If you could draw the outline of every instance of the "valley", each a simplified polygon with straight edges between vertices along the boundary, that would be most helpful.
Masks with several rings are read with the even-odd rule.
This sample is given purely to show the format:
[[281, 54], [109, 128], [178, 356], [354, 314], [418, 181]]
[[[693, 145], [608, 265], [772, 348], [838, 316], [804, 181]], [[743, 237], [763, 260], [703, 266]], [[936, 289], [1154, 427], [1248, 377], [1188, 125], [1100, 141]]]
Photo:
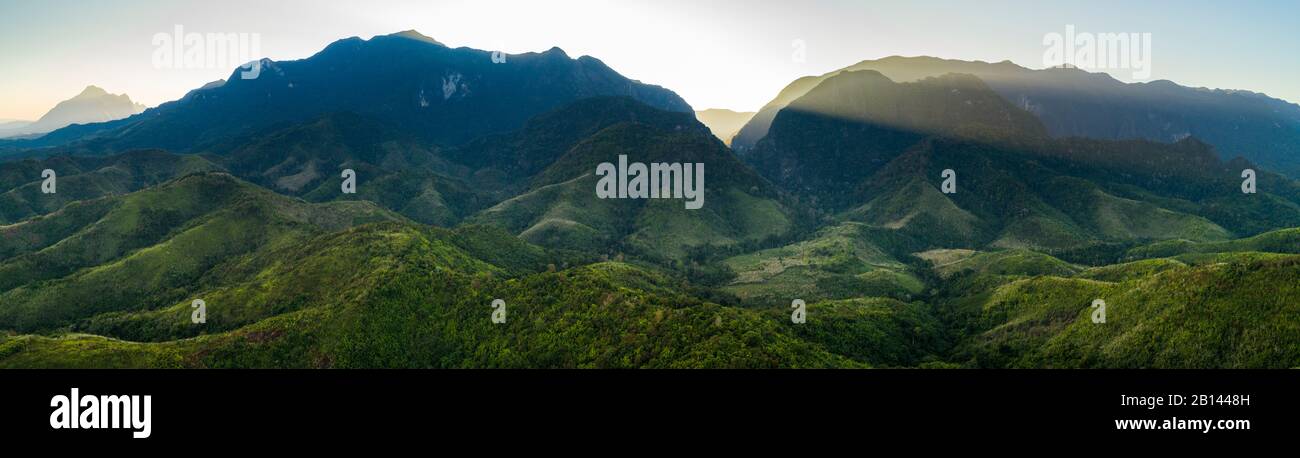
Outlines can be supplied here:
[[[0, 368], [1295, 368], [1300, 362], [1300, 187], [1292, 154], [1257, 145], [1290, 145], [1300, 124], [1277, 124], [1278, 132], [1243, 133], [1188, 120], [1191, 136], [1137, 124], [1134, 132], [1114, 132], [1108, 118], [1162, 89], [1188, 104], [1185, 91], [1160, 84], [1115, 86], [1104, 74], [923, 58], [888, 58], [793, 82], [753, 117], [725, 113], [725, 140], [672, 90], [628, 79], [593, 57], [571, 58], [560, 48], [493, 59], [491, 51], [448, 47], [416, 32], [339, 40], [305, 60], [266, 63], [261, 78], [204, 86], [183, 98], [123, 119], [65, 127], [43, 136], [0, 143]], [[1113, 91], [1081, 116], [1060, 100], [1082, 86]], [[1292, 123], [1293, 104], [1265, 113], [1275, 102], [1249, 99], [1238, 112]], [[42, 189], [42, 170], [57, 171], [57, 191]], [[355, 193], [341, 192], [343, 170], [353, 170]], [[1104, 323], [1090, 318], [1097, 299], [1107, 304]], [[193, 301], [205, 303], [205, 320], [191, 321]], [[794, 301], [806, 303], [801, 320], [791, 319]]]

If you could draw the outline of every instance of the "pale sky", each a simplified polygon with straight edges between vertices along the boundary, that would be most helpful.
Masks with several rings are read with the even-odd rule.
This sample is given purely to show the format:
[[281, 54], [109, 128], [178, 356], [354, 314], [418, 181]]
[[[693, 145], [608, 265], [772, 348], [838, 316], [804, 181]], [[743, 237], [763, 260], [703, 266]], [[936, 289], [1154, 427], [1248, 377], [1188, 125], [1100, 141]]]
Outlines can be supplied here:
[[[418, 1], [230, 0], [197, 2], [125, 0], [0, 0], [0, 119], [33, 119], [92, 84], [150, 106], [176, 99], [207, 82], [227, 77], [233, 68], [155, 69], [151, 38], [181, 24], [188, 33], [259, 33], [262, 55], [278, 61], [308, 57], [334, 40], [354, 36], [365, 38], [413, 28], [448, 45], [518, 53], [561, 47], [571, 56], [592, 55], [626, 76], [674, 90], [696, 109], [715, 108], [755, 111], [797, 77], [824, 73], [864, 60], [896, 55], [921, 55], [993, 62], [1007, 60], [1032, 68], [1043, 68], [1044, 34], [1064, 32], [1067, 25], [1089, 32], [1152, 33], [1152, 79], [1168, 79], [1184, 85], [1252, 90], [1300, 103], [1300, 39], [1296, 35], [1300, 2], [1292, 1], [949, 1], [825, 1], [701, 0], [547, 1], [429, 0]], [[794, 41], [806, 44], [804, 61], [794, 59]], [[1120, 80], [1129, 80], [1127, 71], [1111, 72]]]

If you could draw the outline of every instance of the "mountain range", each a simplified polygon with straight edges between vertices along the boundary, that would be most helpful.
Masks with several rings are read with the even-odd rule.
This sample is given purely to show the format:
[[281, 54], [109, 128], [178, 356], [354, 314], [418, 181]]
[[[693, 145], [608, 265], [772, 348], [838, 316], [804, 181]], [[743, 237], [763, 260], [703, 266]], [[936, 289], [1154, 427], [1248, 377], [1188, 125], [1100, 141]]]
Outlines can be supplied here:
[[[1255, 123], [1286, 120], [1288, 106], [1257, 95], [1119, 83], [1099, 74], [924, 58], [871, 60], [831, 74], [797, 80], [744, 125], [728, 147], [715, 113], [737, 125], [744, 114], [696, 112], [670, 90], [629, 80], [592, 57], [569, 58], [562, 50], [504, 56], [445, 45], [415, 32], [337, 41], [307, 60], [262, 63], [258, 79], [233, 77], [126, 119], [68, 127], [38, 138], [0, 143], [0, 278], [0, 367], [999, 367], [1300, 367], [1300, 286], [1300, 184], [1276, 167], [1295, 155], [1227, 157], [1217, 140], [1282, 146], [1287, 131]], [[704, 163], [706, 204], [696, 211], [673, 199], [602, 199], [596, 195], [598, 165], [624, 157], [639, 163]], [[1136, 95], [1164, 87], [1171, 102], [1201, 94], [1215, 108], [1234, 101], [1254, 116], [1235, 119], [1243, 136], [1226, 135], [1217, 111], [1183, 111], [1190, 135], [1162, 136], [1146, 122], [1171, 113], [1100, 97], [1079, 104], [1069, 97], [1122, 87]], [[1089, 305], [1100, 298], [1110, 306], [1105, 324], [1092, 323]], [[794, 300], [806, 301], [806, 323], [791, 321]], [[46, 169], [57, 171], [57, 193], [45, 192]], [[355, 172], [356, 193], [344, 193], [344, 169]], [[495, 300], [506, 303], [504, 323], [491, 319]], [[193, 322], [195, 299], [205, 304], [206, 321]], [[1254, 186], [1243, 193], [1247, 168]]]
[[337, 41], [307, 59], [281, 62], [262, 59], [257, 79], [244, 79], [238, 69], [225, 81], [207, 85], [173, 101], [120, 121], [63, 129], [17, 147], [57, 146], [55, 153], [103, 154], [139, 148], [161, 148], [181, 152], [203, 152], [237, 137], [279, 125], [298, 123], [329, 114], [347, 112], [370, 117], [429, 142], [452, 147], [483, 135], [518, 129], [528, 118], [579, 99], [594, 96], [628, 96], [663, 110], [691, 112], [691, 107], [673, 92], [625, 78], [594, 57], [571, 58], [560, 49], [506, 56], [505, 63], [495, 63], [490, 52], [465, 48], [450, 48], [413, 30], [364, 40], [356, 37]]
[[1108, 140], [1142, 139], [1166, 143], [1194, 137], [1213, 146], [1222, 159], [1228, 160], [1239, 156], [1275, 171], [1300, 178], [1300, 105], [1248, 91], [1190, 88], [1165, 80], [1142, 83], [1123, 83], [1104, 73], [1092, 73], [1075, 68], [1028, 69], [1007, 61], [996, 63], [951, 60], [928, 57], [895, 57], [867, 60], [824, 75], [804, 77], [791, 83], [757, 113], [734, 138], [733, 146], [742, 151], [752, 149], [765, 136], [778, 112], [829, 78], [845, 72], [873, 70], [896, 82], [911, 82], [952, 73], [976, 76], [1009, 103], [1034, 115], [1054, 138], [1079, 137]]

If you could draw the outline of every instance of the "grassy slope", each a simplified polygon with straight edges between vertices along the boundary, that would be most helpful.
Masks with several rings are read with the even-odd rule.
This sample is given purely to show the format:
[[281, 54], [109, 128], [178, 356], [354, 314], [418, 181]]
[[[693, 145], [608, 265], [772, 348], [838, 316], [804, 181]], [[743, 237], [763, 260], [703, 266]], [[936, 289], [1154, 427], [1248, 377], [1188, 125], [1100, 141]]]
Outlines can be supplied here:
[[824, 229], [808, 240], [784, 246], [728, 258], [722, 262], [738, 275], [722, 289], [752, 303], [786, 303], [796, 298], [812, 301], [831, 298], [839, 299], [867, 296], [876, 296], [905, 298], [920, 293], [924, 286], [923, 282], [908, 273], [907, 266], [871, 242], [862, 223], [845, 223]]
[[[55, 211], [72, 202], [128, 193], [187, 174], [204, 171], [220, 170], [220, 167], [199, 156], [181, 156], [154, 150], [143, 150], [103, 158], [73, 157], [55, 157], [39, 160], [31, 159], [14, 162], [0, 163], [0, 222], [11, 223]], [[42, 172], [45, 168], [56, 172], [55, 193], [47, 194], [42, 192]]]
[[[703, 131], [678, 132], [640, 123], [623, 123], [608, 127], [581, 142], [535, 177], [533, 189], [481, 212], [469, 221], [503, 227], [531, 242], [550, 247], [580, 249], [596, 252], [625, 250], [646, 258], [661, 260], [683, 260], [694, 250], [709, 246], [720, 247], [761, 240], [788, 232], [793, 225], [786, 209], [774, 199], [775, 195], [767, 184], [747, 170], [716, 140]], [[702, 209], [686, 210], [682, 199], [600, 199], [595, 196], [597, 178], [594, 173], [597, 163], [616, 162], [620, 154], [629, 155], [629, 162], [705, 162], [705, 200]]]
[[[478, 227], [458, 232], [418, 229], [402, 223], [365, 226], [304, 243], [321, 251], [307, 257], [301, 271], [254, 275], [247, 284], [233, 287], [247, 292], [212, 291], [208, 324], [214, 333], [155, 343], [137, 343], [81, 334], [6, 337], [0, 340], [0, 366], [9, 367], [605, 367], [811, 367], [907, 364], [924, 357], [902, 341], [916, 328], [932, 329], [934, 320], [915, 304], [872, 301], [814, 305], [814, 327], [793, 330], [782, 313], [719, 306], [678, 293], [664, 276], [622, 263], [601, 263], [554, 272], [541, 271], [510, 277], [507, 268], [481, 261], [518, 252], [506, 243], [484, 244]], [[274, 310], [282, 298], [294, 298], [305, 282], [330, 270], [320, 268], [321, 259], [348, 260], [363, 250], [374, 264], [354, 269], [356, 282], [293, 310]], [[281, 313], [240, 327], [241, 312], [225, 310], [228, 298]], [[183, 306], [155, 316], [115, 316], [119, 319], [188, 321]], [[887, 344], [878, 355], [871, 346], [853, 345], [852, 333], [868, 331]], [[498, 297], [508, 304], [507, 324], [491, 324], [489, 303]], [[496, 246], [497, 252], [471, 254], [470, 248]], [[539, 259], [507, 262], [535, 266]]]
[[[0, 327], [26, 331], [49, 329], [70, 325], [84, 318], [105, 312], [147, 310], [169, 305], [186, 297], [213, 269], [261, 251], [300, 241], [311, 235], [363, 222], [397, 218], [367, 203], [310, 204], [268, 192], [221, 173], [189, 175], [155, 188], [113, 198], [110, 211], [56, 243], [22, 253], [0, 262], [0, 271], [5, 273], [4, 291], [0, 295]], [[50, 216], [59, 219], [68, 212]]]
[[[785, 324], [796, 336], [807, 341], [819, 343], [834, 352], [879, 367], [912, 367], [937, 363], [950, 344], [939, 320], [934, 315], [930, 306], [922, 302], [908, 303], [888, 298], [860, 298], [856, 299], [820, 302], [808, 305], [807, 323], [801, 324]], [[783, 310], [776, 314], [782, 314], [789, 311]]]
[[[966, 331], [953, 332], [940, 307], [875, 297], [810, 303], [807, 325], [790, 324], [787, 302], [754, 309], [719, 306], [681, 293], [671, 277], [622, 263], [602, 263], [549, 272], [546, 253], [494, 228], [424, 229], [404, 223], [387, 223], [328, 233], [268, 248], [209, 270], [191, 295], [154, 309], [96, 313], [63, 333], [0, 336], [0, 367], [738, 367], [945, 366], [944, 360], [991, 367], [1291, 367], [1300, 364], [1294, 345], [1300, 331], [1294, 319], [1300, 291], [1290, 280], [1300, 276], [1300, 256], [1250, 252], [1205, 255], [1213, 258], [1149, 260], [1083, 270], [1039, 253], [1013, 250], [952, 256], [930, 252], [924, 257], [948, 260], [938, 270], [947, 276], [948, 300], [973, 312]], [[886, 270], [898, 265], [884, 250], [860, 242], [863, 225], [847, 223], [813, 240], [766, 252], [820, 259], [854, 252], [843, 264]], [[209, 304], [208, 324], [197, 328], [188, 322], [190, 297], [203, 297]], [[1097, 297], [1108, 302], [1108, 323], [1094, 326], [1088, 319], [1088, 304]], [[492, 325], [488, 304], [499, 297], [508, 303], [509, 322]], [[752, 255], [746, 261], [758, 265], [771, 259]], [[132, 342], [83, 332], [157, 342]]]
[[1161, 241], [1129, 250], [1126, 256], [1130, 259], [1142, 259], [1160, 257], [1169, 257], [1197, 253], [1219, 253], [1252, 251], [1296, 254], [1300, 254], [1300, 228], [1273, 231], [1246, 238], [1227, 241], [1209, 242], [1197, 242], [1184, 239]]
[[[416, 221], [431, 224], [451, 225], [481, 207], [480, 197], [461, 180], [451, 177], [457, 169], [442, 157], [439, 148], [428, 146], [374, 119], [349, 113], [334, 113], [296, 124], [277, 126], [213, 147], [217, 159], [234, 174], [266, 188], [314, 202], [345, 200], [368, 200]], [[352, 169], [356, 174], [357, 194], [341, 194], [340, 189], [343, 169]]]
[[1079, 268], [1049, 255], [1027, 250], [1016, 249], [991, 252], [981, 252], [967, 258], [937, 266], [935, 270], [943, 277], [948, 277], [961, 273], [974, 273], [992, 275], [1011, 275], [1028, 276], [1045, 275], [1070, 276], [1080, 272]]
[[[929, 248], [1022, 249], [1049, 252], [1076, 250], [1103, 244], [1140, 243], [1151, 240], [1184, 239], [1199, 241], [1223, 241], [1235, 236], [1224, 224], [1234, 221], [1215, 209], [1216, 196], [1238, 191], [1221, 176], [1187, 178], [1199, 187], [1193, 190], [1172, 189], [1165, 181], [1142, 182], [1143, 187], [1115, 181], [1115, 174], [1103, 166], [1054, 157], [1031, 149], [1023, 151], [965, 142], [935, 139], [926, 141], [893, 159], [862, 185], [861, 194], [866, 203], [843, 213], [841, 217], [893, 230], [929, 243]], [[1166, 155], [1171, 162], [1185, 155], [1188, 162], [1210, 153], [1200, 150], [1181, 151], [1170, 147], [1140, 145], [1154, 151], [1138, 154]], [[955, 194], [942, 194], [939, 190], [944, 169], [958, 170]], [[1256, 210], [1278, 196], [1265, 195], [1240, 204]], [[1158, 173], [1141, 170], [1135, 176]], [[1251, 227], [1232, 225], [1245, 231]], [[1097, 155], [1113, 153], [1107, 149]]]
[[[1225, 261], [1192, 266], [1173, 260], [1139, 262], [1091, 270], [1074, 279], [1048, 276], [1023, 278], [992, 287], [992, 293], [978, 304], [981, 309], [973, 325], [978, 333], [956, 357], [972, 365], [988, 367], [1198, 367], [1266, 367], [1279, 368], [1300, 366], [1300, 349], [1293, 344], [1300, 339], [1300, 308], [1300, 288], [1294, 281], [1300, 274], [1300, 256], [1218, 259]], [[1108, 306], [1106, 323], [1094, 324], [1090, 318], [1092, 300], [1103, 299]]]
[[[0, 338], [0, 367], [461, 367], [465, 366], [642, 367], [737, 367], [862, 366], [868, 362], [832, 353], [821, 345], [799, 339], [767, 313], [712, 304], [677, 292], [670, 278], [622, 263], [597, 264], [555, 272], [554, 257], [497, 228], [473, 225], [455, 230], [424, 228], [398, 222], [349, 227], [367, 221], [396, 219], [395, 215], [363, 202], [313, 204], [281, 196], [220, 173], [190, 175], [144, 191], [69, 205], [65, 209], [9, 229], [3, 268], [23, 280], [0, 295], [0, 323], [14, 331], [42, 331], [41, 335], [8, 334]], [[491, 325], [488, 304], [497, 297], [507, 300], [511, 319], [504, 325]], [[199, 297], [207, 303], [207, 323], [190, 323], [190, 301]]]

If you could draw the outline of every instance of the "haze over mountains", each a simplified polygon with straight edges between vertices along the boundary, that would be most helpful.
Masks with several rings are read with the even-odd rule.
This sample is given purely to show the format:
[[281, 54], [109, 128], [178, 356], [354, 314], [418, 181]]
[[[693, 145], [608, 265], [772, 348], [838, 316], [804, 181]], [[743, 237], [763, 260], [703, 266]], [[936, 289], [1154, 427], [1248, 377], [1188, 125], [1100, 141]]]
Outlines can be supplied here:
[[147, 107], [135, 103], [125, 94], [113, 95], [96, 86], [88, 86], [79, 94], [72, 98], [59, 103], [39, 119], [31, 122], [23, 121], [0, 122], [0, 138], [44, 134], [74, 124], [90, 124], [121, 119], [142, 112]]
[[[448, 47], [416, 32], [337, 41], [310, 58], [289, 62], [264, 61], [260, 78], [209, 84], [178, 100], [123, 120], [64, 128], [41, 138], [0, 143], [11, 160], [0, 165], [0, 345], [0, 367], [1294, 367], [1299, 366], [1300, 184], [1255, 159], [1290, 160], [1286, 154], [1225, 158], [1223, 148], [1191, 131], [1246, 145], [1286, 145], [1288, 108], [1262, 96], [1114, 82], [1101, 74], [929, 59], [886, 59], [795, 82], [748, 122], [728, 149], [719, 122], [702, 123], [672, 90], [629, 80], [592, 57], [571, 58], [559, 49], [496, 58], [486, 51]], [[635, 162], [705, 163], [705, 206], [694, 211], [671, 199], [599, 199], [595, 168], [622, 155]], [[1209, 110], [1174, 113], [1142, 98], [1156, 90], [1171, 103], [1191, 104], [1199, 93]], [[1106, 328], [1090, 323], [1088, 305], [1101, 297], [1112, 307]], [[509, 321], [494, 325], [487, 306], [496, 298], [509, 305]], [[808, 301], [808, 323], [790, 322], [792, 300]], [[192, 300], [207, 302], [208, 322], [190, 322]], [[343, 168], [357, 172], [357, 193], [341, 192]], [[44, 169], [58, 171], [58, 192], [44, 192]], [[1243, 169], [1256, 169], [1254, 193], [1243, 193]], [[1224, 106], [1243, 115], [1225, 121]]]
[[732, 139], [739, 131], [753, 116], [755, 112], [737, 112], [725, 109], [709, 109], [695, 112], [696, 117], [710, 129], [712, 133], [725, 143], [730, 145]]

